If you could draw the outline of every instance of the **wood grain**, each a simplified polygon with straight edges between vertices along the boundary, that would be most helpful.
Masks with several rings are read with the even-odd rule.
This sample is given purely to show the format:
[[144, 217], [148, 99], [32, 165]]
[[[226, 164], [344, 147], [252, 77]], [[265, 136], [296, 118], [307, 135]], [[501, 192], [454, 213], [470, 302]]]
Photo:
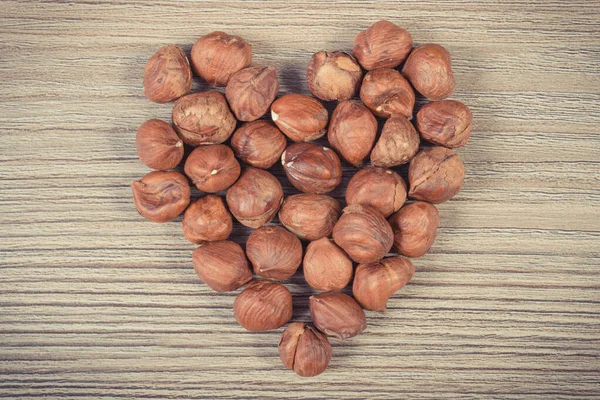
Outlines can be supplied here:
[[[176, 1], [172, 0], [50, 1], [1, 0], [0, 7], [0, 398], [239, 398], [276, 399], [299, 398], [600, 398], [600, 4], [596, 1], [320, 1]], [[470, 106], [475, 116], [472, 141], [460, 152], [468, 171], [465, 188], [454, 200], [442, 205], [440, 234], [429, 255], [415, 261], [418, 271], [413, 281], [390, 301], [386, 314], [368, 312], [368, 331], [346, 342], [334, 341], [334, 358], [325, 375], [303, 380], [281, 366], [276, 348], [280, 332], [248, 334], [234, 322], [231, 308], [235, 294], [216, 294], [198, 281], [191, 264], [192, 245], [184, 241], [179, 223], [151, 224], [136, 214], [128, 184], [148, 171], [136, 158], [135, 130], [147, 118], [169, 118], [171, 106], [150, 103], [142, 96], [141, 77], [145, 62], [158, 47], [173, 42], [189, 50], [197, 37], [217, 29], [244, 36], [253, 46], [255, 63], [278, 66], [283, 92], [306, 92], [303, 70], [313, 52], [323, 49], [350, 50], [355, 33], [382, 17], [408, 28], [417, 43], [435, 42], [447, 46], [453, 57], [457, 90], [454, 96]], [[308, 290], [300, 273], [287, 284], [295, 296], [295, 319], [307, 321]], [[239, 230], [234, 239], [244, 241], [248, 231]], [[345, 183], [354, 170], [346, 168]], [[280, 168], [273, 171], [285, 181]]]

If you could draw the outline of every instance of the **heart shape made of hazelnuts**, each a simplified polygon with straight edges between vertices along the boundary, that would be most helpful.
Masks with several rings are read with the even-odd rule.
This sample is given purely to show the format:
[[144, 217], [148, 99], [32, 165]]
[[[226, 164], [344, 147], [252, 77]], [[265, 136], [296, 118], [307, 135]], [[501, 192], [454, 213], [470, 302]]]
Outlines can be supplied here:
[[[197, 40], [190, 53], [191, 66], [185, 53], [175, 45], [163, 46], [149, 59], [144, 72], [144, 93], [150, 100], [161, 103], [173, 101], [172, 124], [154, 119], [141, 124], [135, 140], [140, 160], [154, 170], [131, 185], [136, 208], [143, 217], [162, 224], [183, 214], [183, 234], [187, 240], [200, 245], [192, 254], [194, 267], [200, 279], [217, 292], [229, 292], [246, 285], [233, 302], [234, 316], [240, 325], [250, 331], [262, 331], [280, 328], [292, 318], [292, 294], [281, 282], [291, 278], [302, 264], [306, 282], [321, 293], [309, 297], [309, 307], [314, 327], [298, 321], [289, 325], [279, 340], [279, 354], [284, 365], [302, 376], [316, 376], [325, 370], [333, 354], [328, 335], [344, 341], [366, 330], [365, 309], [384, 312], [389, 297], [407, 283], [416, 271], [410, 259], [422, 256], [429, 250], [436, 236], [440, 214], [434, 205], [449, 200], [462, 188], [465, 171], [461, 158], [452, 149], [466, 145], [471, 133], [472, 113], [462, 102], [445, 99], [455, 91], [449, 52], [438, 44], [425, 44], [414, 48], [409, 32], [388, 21], [379, 21], [355, 36], [353, 53], [319, 51], [312, 56], [306, 71], [308, 88], [315, 97], [296, 94], [279, 95], [278, 73], [273, 66], [252, 66], [252, 48], [243, 38], [216, 31]], [[328, 195], [342, 180], [341, 157], [357, 170], [345, 190], [346, 207]], [[280, 160], [290, 184], [302, 192], [285, 198], [280, 182], [267, 170]], [[247, 239], [245, 252], [239, 244], [227, 240], [233, 231], [233, 219], [254, 230]], [[225, 95], [215, 90], [189, 94], [192, 84], [192, 70], [210, 86], [225, 87]], [[415, 125], [411, 122], [415, 106], [415, 90], [429, 100], [416, 114]], [[190, 180], [205, 195], [190, 204]], [[183, 174], [172, 170], [184, 159], [184, 144], [194, 148], [185, 160]], [[393, 168], [408, 163], [408, 185]], [[338, 102], [331, 116], [319, 100]], [[312, 142], [326, 135], [331, 149]], [[277, 213], [282, 226], [268, 225]], [[352, 297], [341, 292], [352, 281]], [[384, 121], [379, 135], [377, 117]], [[372, 165], [361, 169], [368, 157]], [[261, 118], [270, 111], [271, 120]], [[392, 249], [400, 255], [387, 256]], [[308, 242], [304, 253], [301, 240]], [[361, 101], [351, 101], [358, 93]]]

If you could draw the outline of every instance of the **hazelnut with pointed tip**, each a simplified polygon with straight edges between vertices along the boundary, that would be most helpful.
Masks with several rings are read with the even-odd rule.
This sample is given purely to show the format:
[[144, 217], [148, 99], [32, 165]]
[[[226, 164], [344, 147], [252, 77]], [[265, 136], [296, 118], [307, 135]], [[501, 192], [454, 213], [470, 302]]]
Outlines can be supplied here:
[[337, 105], [332, 115], [328, 131], [328, 140], [333, 149], [339, 153], [343, 158], [355, 167], [360, 167], [364, 160], [369, 154], [374, 144], [377, 133], [377, 121], [371, 112], [363, 105], [357, 102], [351, 101], [343, 101]]
[[192, 74], [189, 62], [183, 50], [177, 46], [173, 45], [168, 45], [160, 48], [150, 59], [145, 66], [143, 83], [145, 96], [150, 100], [159, 103], [164, 103], [176, 100], [190, 91], [192, 86]]
[[343, 250], [339, 247], [329, 238], [323, 237], [323, 238], [310, 242], [307, 248], [303, 263], [303, 272], [307, 283], [312, 287], [319, 290], [329, 291], [334, 290], [340, 290], [346, 287], [352, 278], [353, 272], [353, 267], [352, 262]]
[[391, 167], [400, 165], [409, 162], [418, 152], [420, 142], [419, 136], [411, 122], [406, 117], [398, 116], [387, 120], [384, 125], [379, 139], [373, 148], [371, 155], [371, 161], [374, 165], [382, 167]]
[[274, 100], [279, 90], [279, 84], [275, 67], [268, 66], [253, 66], [241, 70], [234, 74], [229, 81], [226, 88], [226, 97], [230, 106], [239, 121], [255, 121], [266, 113]]
[[326, 336], [314, 327], [306, 325], [301, 322], [296, 322], [289, 325], [282, 335], [278, 347], [280, 358], [285, 366], [303, 377], [310, 377], [318, 375], [326, 369], [332, 357], [332, 347]]
[[145, 121], [139, 128], [136, 135], [136, 142], [137, 152], [140, 159], [146, 166], [156, 170], [167, 170], [175, 168], [182, 160], [184, 153], [183, 142], [177, 135], [174, 129], [166, 122], [156, 119]]

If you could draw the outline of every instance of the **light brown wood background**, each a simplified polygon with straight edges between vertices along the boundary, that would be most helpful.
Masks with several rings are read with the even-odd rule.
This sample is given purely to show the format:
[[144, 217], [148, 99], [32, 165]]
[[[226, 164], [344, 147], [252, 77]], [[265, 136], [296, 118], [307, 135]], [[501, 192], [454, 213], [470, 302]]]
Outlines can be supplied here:
[[[0, 1], [0, 397], [53, 398], [346, 398], [541, 398], [600, 397], [600, 4], [596, 1], [362, 1], [58, 1]], [[387, 314], [368, 313], [368, 331], [344, 343], [334, 340], [334, 357], [325, 375], [303, 380], [281, 366], [276, 347], [281, 332], [247, 333], [234, 322], [231, 308], [236, 293], [217, 295], [198, 281], [191, 264], [192, 245], [183, 240], [179, 222], [157, 225], [140, 218], [132, 203], [129, 183], [148, 171], [137, 159], [134, 142], [137, 126], [148, 118], [169, 118], [171, 106], [152, 104], [142, 96], [141, 78], [145, 62], [158, 47], [174, 42], [189, 50], [197, 37], [217, 29], [244, 36], [253, 46], [255, 64], [275, 64], [279, 69], [283, 92], [305, 91], [304, 68], [313, 52], [323, 49], [350, 50], [355, 34], [383, 16], [410, 30], [416, 43], [437, 42], [447, 47], [453, 56], [457, 90], [454, 96], [470, 106], [475, 116], [472, 140], [460, 153], [468, 170], [464, 191], [442, 207], [439, 236], [429, 255], [415, 261], [418, 271], [413, 281], [390, 301]], [[306, 289], [300, 273], [287, 285], [296, 297], [294, 320], [308, 320]]]

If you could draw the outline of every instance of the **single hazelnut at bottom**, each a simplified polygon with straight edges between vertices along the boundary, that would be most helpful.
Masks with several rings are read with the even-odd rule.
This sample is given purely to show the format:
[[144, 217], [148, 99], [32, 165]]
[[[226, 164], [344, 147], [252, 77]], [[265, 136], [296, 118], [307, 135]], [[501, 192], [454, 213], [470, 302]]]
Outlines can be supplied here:
[[233, 309], [235, 318], [240, 325], [249, 331], [264, 331], [276, 329], [282, 326], [290, 320], [292, 316], [292, 296], [288, 289], [283, 285], [269, 280], [254, 280], [237, 296], [234, 302]]
[[352, 297], [340, 292], [327, 292], [314, 295], [309, 298], [309, 309], [314, 323], [317, 328], [328, 335], [344, 340], [357, 335], [366, 329], [367, 324], [364, 312], [360, 306]]
[[326, 369], [332, 357], [332, 347], [326, 335], [316, 329], [301, 322], [296, 322], [289, 325], [283, 333], [278, 346], [281, 361], [287, 368], [292, 370], [302, 377], [310, 377], [318, 375]]

